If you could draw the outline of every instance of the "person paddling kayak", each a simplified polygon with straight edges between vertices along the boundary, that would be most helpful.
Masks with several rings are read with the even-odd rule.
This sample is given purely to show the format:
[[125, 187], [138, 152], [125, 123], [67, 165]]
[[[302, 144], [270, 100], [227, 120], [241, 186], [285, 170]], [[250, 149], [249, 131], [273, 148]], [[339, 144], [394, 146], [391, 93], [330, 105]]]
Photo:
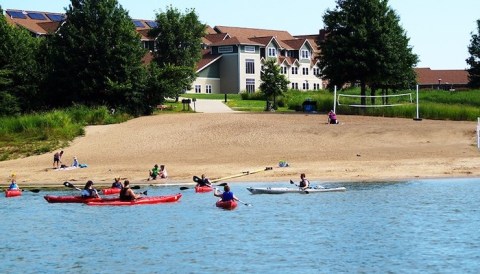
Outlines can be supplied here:
[[129, 182], [128, 180], [125, 180], [124, 183], [122, 190], [120, 192], [120, 197], [119, 197], [121, 201], [131, 201], [140, 198], [140, 196], [137, 196], [130, 187]]
[[84, 187], [84, 188], [81, 193], [82, 197], [87, 198], [93, 197], [98, 198], [99, 196], [97, 190], [93, 188], [93, 181], [89, 180]]
[[224, 188], [224, 192], [222, 193], [216, 188], [215, 187], [214, 196], [219, 197], [220, 197], [222, 201], [226, 202], [227, 201], [236, 200], [234, 201], [239, 201], [239, 200], [231, 191], [229, 186], [225, 184]]
[[211, 187], [211, 184], [208, 178], [207, 179], [204, 173], [203, 175], [202, 173], [201, 178], [199, 178], [196, 176], [195, 175], [194, 180], [197, 184], [196, 186], [199, 187], [207, 186]]
[[301, 182], [300, 180], [299, 187], [303, 190], [304, 190], [308, 188], [309, 188], [310, 184], [308, 180], [307, 181], [305, 173], [302, 173], [300, 176]]

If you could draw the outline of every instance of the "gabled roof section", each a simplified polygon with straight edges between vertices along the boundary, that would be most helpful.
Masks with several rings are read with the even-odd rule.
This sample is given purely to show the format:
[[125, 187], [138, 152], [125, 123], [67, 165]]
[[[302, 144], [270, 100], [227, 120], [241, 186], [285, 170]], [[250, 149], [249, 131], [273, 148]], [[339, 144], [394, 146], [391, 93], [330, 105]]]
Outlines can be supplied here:
[[231, 37], [233, 38], [226, 39], [222, 41], [215, 43], [214, 43], [209, 46], [218, 46], [237, 45], [247, 45], [262, 46], [262, 44], [258, 43], [247, 38]]
[[439, 78], [441, 84], [466, 84], [469, 82], [468, 77], [468, 71], [464, 70], [433, 70], [427, 67], [428, 68], [415, 68], [414, 70], [417, 75], [417, 80], [418, 84], [425, 85], [439, 85]]
[[245, 38], [264, 37], [273, 36], [277, 38], [277, 40], [282, 40], [295, 39], [290, 33], [286, 31], [274, 30], [263, 29], [249, 28], [234, 27], [224, 26], [215, 26], [214, 29], [219, 33], [229, 33], [232, 37]]
[[292, 39], [288, 40], [283, 40], [283, 42], [289, 46], [294, 50], [300, 50], [306, 43], [309, 47], [309, 48], [313, 50], [312, 44], [306, 39]]
[[207, 25], [206, 28], [206, 34], [217, 34], [217, 33], [211, 26]]
[[229, 34], [219, 33], [215, 33], [213, 34], [208, 34], [204, 37], [202, 38], [202, 42], [207, 45], [220, 42], [227, 39], [231, 38]]
[[221, 58], [223, 56], [220, 54], [211, 54], [210, 50], [203, 50], [202, 52], [202, 56], [201, 60], [197, 63], [197, 73], [201, 71], [209, 66]]

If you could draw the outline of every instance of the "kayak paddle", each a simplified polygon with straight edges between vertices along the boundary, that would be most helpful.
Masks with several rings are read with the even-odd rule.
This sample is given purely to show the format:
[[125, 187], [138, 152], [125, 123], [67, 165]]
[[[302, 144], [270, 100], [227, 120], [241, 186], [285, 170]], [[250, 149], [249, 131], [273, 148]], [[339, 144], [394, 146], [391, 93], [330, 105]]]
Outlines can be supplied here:
[[66, 181], [62, 184], [65, 186], [71, 188], [73, 188], [80, 191], [83, 190], [79, 188], [67, 181]]
[[[184, 187], [180, 187], [180, 190], [183, 190], [192, 189], [189, 187], [182, 186]], [[224, 186], [228, 184], [226, 183], [221, 183], [216, 186]]]

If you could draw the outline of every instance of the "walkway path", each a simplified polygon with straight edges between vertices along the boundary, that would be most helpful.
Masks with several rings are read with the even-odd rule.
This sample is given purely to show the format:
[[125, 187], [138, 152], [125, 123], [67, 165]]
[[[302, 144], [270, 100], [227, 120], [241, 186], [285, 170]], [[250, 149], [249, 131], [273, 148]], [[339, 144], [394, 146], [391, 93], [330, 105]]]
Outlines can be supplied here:
[[197, 112], [210, 113], [230, 113], [235, 112], [234, 110], [225, 105], [223, 100], [212, 100], [200, 99], [196, 99], [196, 102], [192, 102], [190, 105], [191, 108]]

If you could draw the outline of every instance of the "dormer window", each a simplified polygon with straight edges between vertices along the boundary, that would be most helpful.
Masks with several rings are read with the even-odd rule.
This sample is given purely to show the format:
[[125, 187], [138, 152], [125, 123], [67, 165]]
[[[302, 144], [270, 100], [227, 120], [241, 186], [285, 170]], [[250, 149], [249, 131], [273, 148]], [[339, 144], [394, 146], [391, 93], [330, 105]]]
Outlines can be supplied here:
[[310, 51], [306, 50], [301, 50], [301, 59], [310, 59]]
[[268, 50], [268, 57], [275, 57], [277, 56], [277, 52], [276, 48], [272, 47], [269, 47]]

